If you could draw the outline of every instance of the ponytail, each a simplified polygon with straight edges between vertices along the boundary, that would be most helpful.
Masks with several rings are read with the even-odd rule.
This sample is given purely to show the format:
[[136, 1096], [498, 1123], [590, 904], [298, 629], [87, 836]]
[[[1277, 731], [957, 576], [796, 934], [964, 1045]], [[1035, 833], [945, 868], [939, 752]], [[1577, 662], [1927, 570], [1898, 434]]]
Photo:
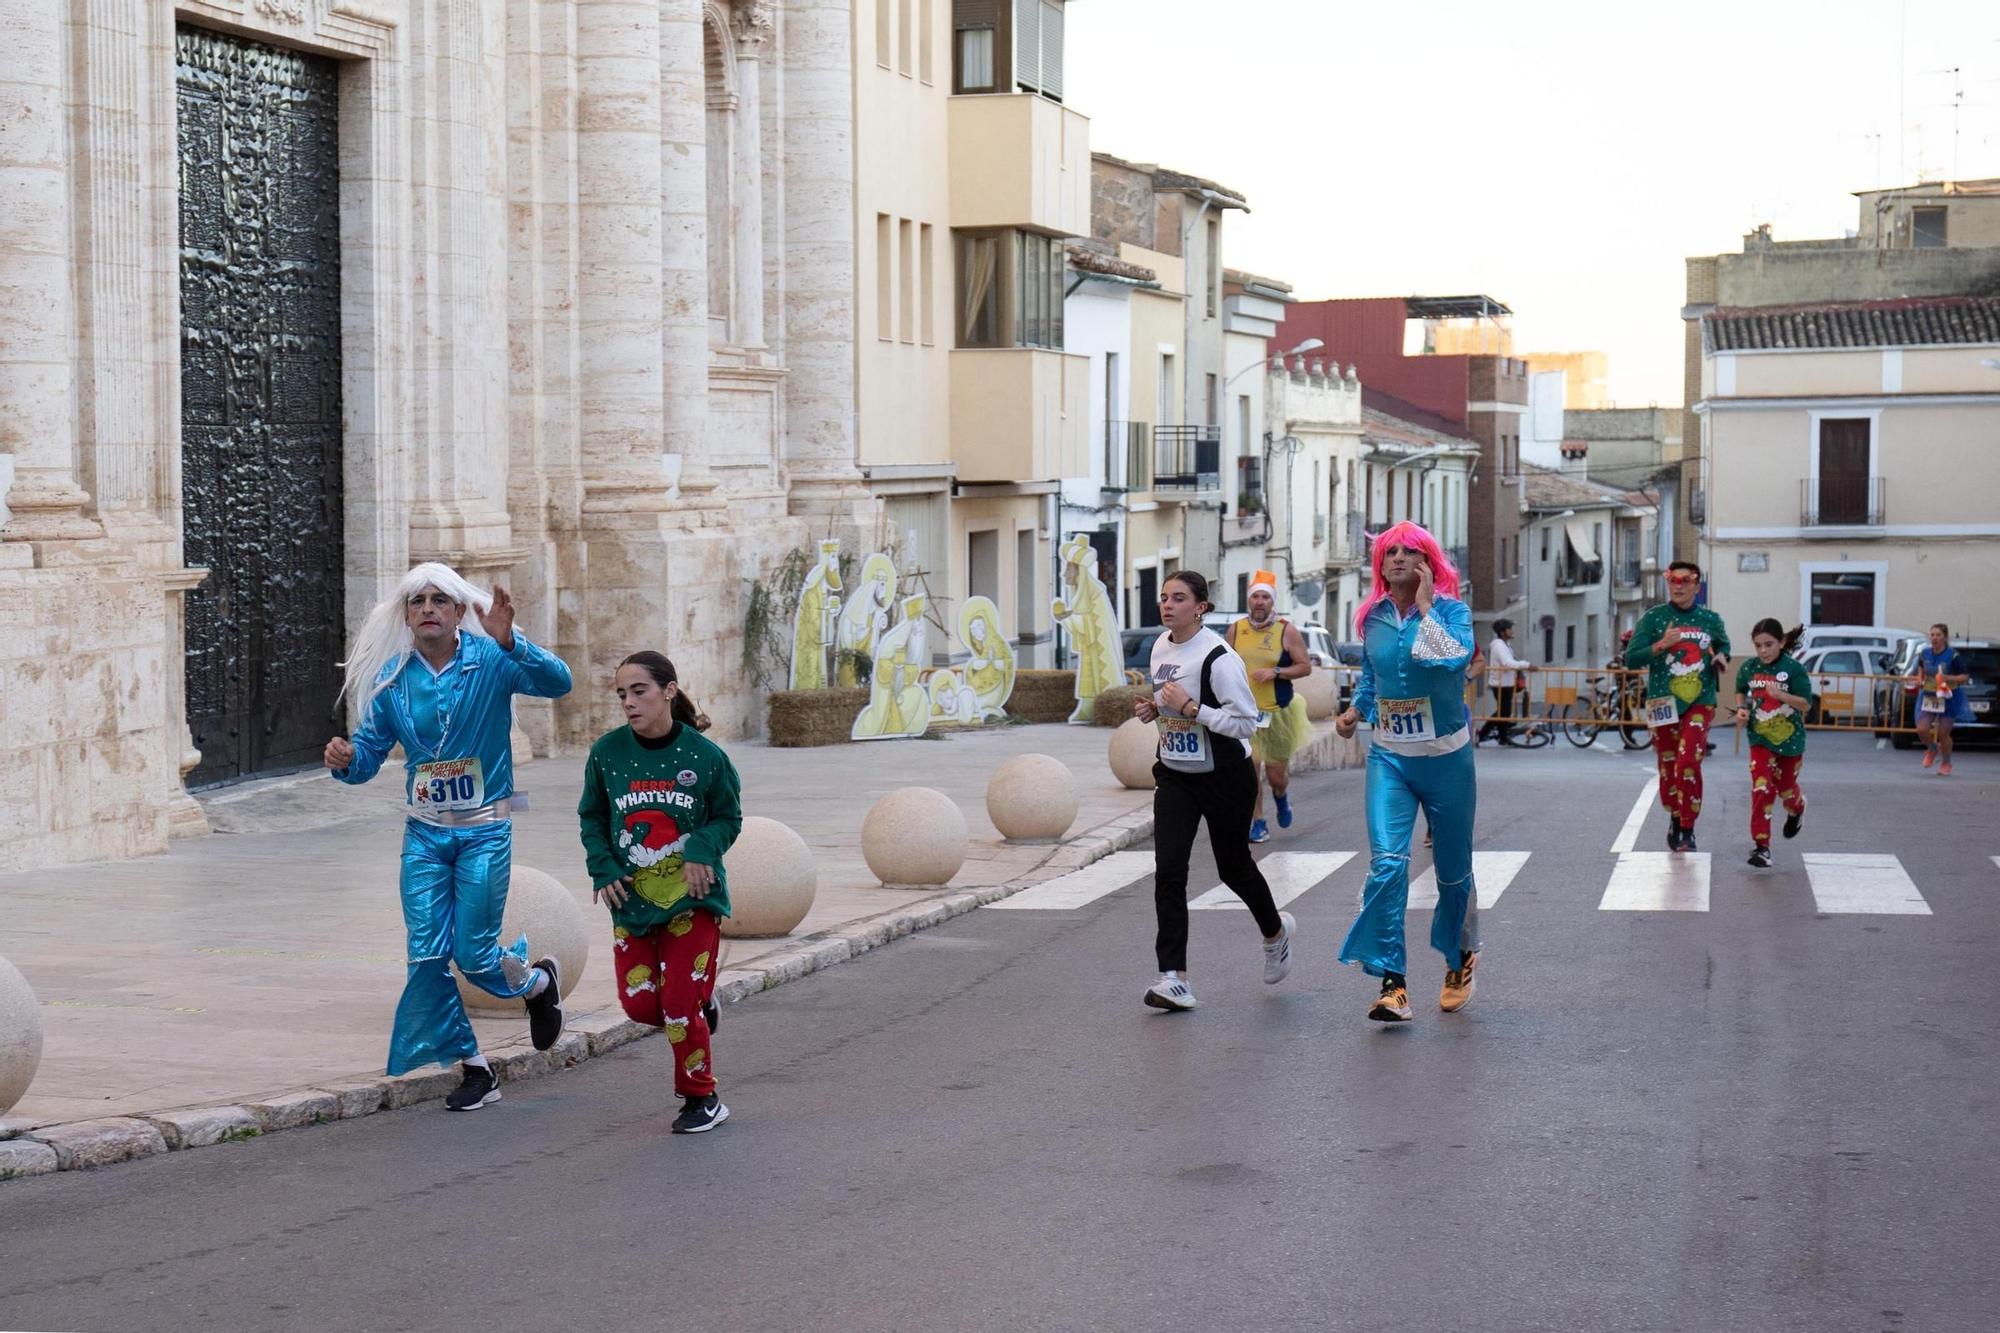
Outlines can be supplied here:
[[1802, 623], [1787, 631], [1779, 619], [1768, 617], [1757, 622], [1752, 631], [1753, 638], [1759, 635], [1768, 635], [1781, 641], [1780, 654], [1789, 655], [1795, 652], [1802, 639], [1805, 627]]
[[[642, 650], [632, 654], [621, 662], [620, 666], [637, 666], [646, 671], [660, 688], [679, 685], [677, 673], [671, 661], [662, 654], [651, 650]], [[677, 689], [671, 701], [671, 716], [677, 722], [700, 732], [706, 732], [712, 724], [707, 715], [701, 712], [684, 689]]]

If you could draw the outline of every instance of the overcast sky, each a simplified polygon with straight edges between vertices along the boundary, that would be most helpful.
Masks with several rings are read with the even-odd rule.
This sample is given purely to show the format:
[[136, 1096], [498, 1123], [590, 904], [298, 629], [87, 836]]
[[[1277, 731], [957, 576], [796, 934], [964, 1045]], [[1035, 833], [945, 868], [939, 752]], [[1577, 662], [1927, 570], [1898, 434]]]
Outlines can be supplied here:
[[1611, 392], [1622, 403], [1680, 403], [1684, 257], [1739, 249], [1743, 232], [1767, 221], [1781, 240], [1840, 235], [1856, 226], [1855, 189], [1953, 175], [1953, 67], [1963, 82], [1956, 176], [2000, 176], [2000, 3], [1995, 0], [1697, 0], [1636, 4], [1539, 0], [1502, 4], [1441, 0], [1075, 0], [1069, 5], [1066, 101], [1091, 119], [1092, 148], [1208, 177], [1248, 196], [1252, 215], [1230, 214], [1225, 244], [1228, 263], [1291, 282], [1302, 297], [1488, 292], [1514, 308], [1517, 350], [1604, 350], [1610, 357]]

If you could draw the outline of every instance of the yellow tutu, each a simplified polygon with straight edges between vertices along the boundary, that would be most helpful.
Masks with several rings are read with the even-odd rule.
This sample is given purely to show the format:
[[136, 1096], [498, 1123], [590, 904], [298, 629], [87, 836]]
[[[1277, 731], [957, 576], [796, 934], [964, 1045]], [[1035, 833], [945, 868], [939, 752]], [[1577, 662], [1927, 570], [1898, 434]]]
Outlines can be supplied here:
[[1251, 737], [1253, 756], [1258, 762], [1288, 763], [1295, 752], [1311, 737], [1312, 729], [1305, 701], [1301, 695], [1295, 693], [1290, 704], [1271, 713], [1271, 724], [1255, 731]]

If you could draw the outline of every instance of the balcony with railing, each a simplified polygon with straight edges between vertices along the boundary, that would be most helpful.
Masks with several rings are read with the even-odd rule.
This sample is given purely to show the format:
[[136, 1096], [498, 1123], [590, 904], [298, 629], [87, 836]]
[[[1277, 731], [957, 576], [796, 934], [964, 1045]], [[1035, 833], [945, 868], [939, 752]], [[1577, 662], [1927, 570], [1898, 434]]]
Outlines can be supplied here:
[[1186, 495], [1220, 493], [1221, 443], [1219, 426], [1155, 425], [1154, 430], [1154, 492]]
[[1840, 535], [1852, 535], [1853, 531], [1880, 528], [1885, 524], [1885, 478], [1846, 474], [1801, 478], [1801, 526], [1810, 529], [1834, 528], [1843, 530]]
[[1237, 511], [1244, 515], [1261, 513], [1265, 507], [1265, 498], [1263, 492], [1262, 459], [1254, 457], [1240, 457], [1235, 460], [1237, 473]]
[[1123, 492], [1142, 492], [1152, 489], [1152, 457], [1150, 424], [1143, 422], [1108, 420], [1104, 424], [1103, 457], [1105, 490]]

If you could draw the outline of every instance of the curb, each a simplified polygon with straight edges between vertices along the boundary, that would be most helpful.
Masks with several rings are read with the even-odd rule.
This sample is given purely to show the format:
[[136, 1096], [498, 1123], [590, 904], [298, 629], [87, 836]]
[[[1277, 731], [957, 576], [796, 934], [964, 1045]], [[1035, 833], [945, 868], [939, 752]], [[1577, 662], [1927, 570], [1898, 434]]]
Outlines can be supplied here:
[[[0, 1120], [0, 1181], [97, 1167], [399, 1109], [440, 1099], [457, 1086], [461, 1074], [454, 1068], [319, 1085], [234, 1104], [156, 1112], [29, 1128]], [[713, 1002], [729, 1005], [852, 959], [1089, 864], [1153, 836], [1152, 809], [1144, 807], [1049, 848], [1048, 854], [1024, 875], [1001, 885], [936, 890], [912, 904], [800, 939], [746, 967], [725, 969], [718, 977]], [[547, 1076], [659, 1033], [613, 1012], [572, 1021], [550, 1051], [535, 1051], [529, 1046], [502, 1046], [486, 1053], [502, 1083]]]

